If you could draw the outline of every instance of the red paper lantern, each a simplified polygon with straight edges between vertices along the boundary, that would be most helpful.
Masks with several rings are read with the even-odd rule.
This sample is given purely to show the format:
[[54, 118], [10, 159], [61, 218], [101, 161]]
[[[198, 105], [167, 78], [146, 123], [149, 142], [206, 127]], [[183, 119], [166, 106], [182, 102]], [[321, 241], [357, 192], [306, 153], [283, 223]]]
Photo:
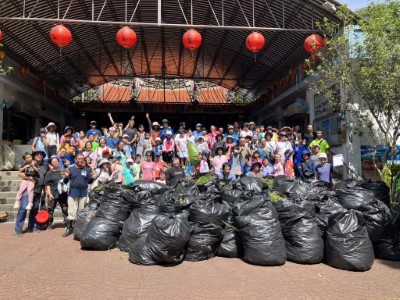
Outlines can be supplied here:
[[56, 25], [51, 29], [50, 33], [50, 37], [53, 43], [57, 45], [58, 47], [62, 48], [67, 46], [71, 43], [72, 39], [72, 35], [69, 29], [62, 25]]
[[45, 87], [46, 85], [46, 81], [42, 79], [38, 81], [39, 86], [41, 87]]
[[314, 54], [320, 51], [325, 45], [323, 38], [319, 35], [315, 34], [313, 34], [306, 38], [306, 39], [304, 43], [304, 50], [310, 54]]
[[0, 29], [0, 43], [3, 37], [2, 32]]
[[127, 26], [124, 27], [118, 30], [116, 37], [118, 44], [127, 49], [130, 48], [136, 44], [137, 40], [137, 36], [134, 30], [133, 30]]
[[184, 46], [192, 52], [199, 48], [202, 42], [202, 38], [201, 34], [197, 31], [193, 29], [190, 29], [184, 34], [182, 39]]
[[248, 49], [254, 53], [256, 53], [258, 52], [264, 47], [265, 43], [265, 39], [263, 35], [257, 32], [253, 32], [247, 37], [246, 41], [246, 45]]
[[28, 67], [27, 66], [23, 66], [21, 67], [20, 68], [20, 73], [25, 76], [27, 76], [29, 73], [30, 72]]

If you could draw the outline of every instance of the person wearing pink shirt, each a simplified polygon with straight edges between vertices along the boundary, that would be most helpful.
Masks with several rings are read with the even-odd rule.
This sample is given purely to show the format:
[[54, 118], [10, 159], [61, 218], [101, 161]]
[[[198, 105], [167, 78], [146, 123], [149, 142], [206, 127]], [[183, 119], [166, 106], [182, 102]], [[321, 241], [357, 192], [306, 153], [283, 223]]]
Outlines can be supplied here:
[[163, 142], [163, 150], [162, 155], [163, 159], [166, 163], [170, 165], [172, 163], [172, 159], [174, 156], [175, 146], [175, 142], [172, 137], [172, 131], [168, 130], [167, 129], [166, 136], [166, 137]]
[[141, 163], [142, 178], [140, 179], [145, 180], [154, 180], [154, 176], [155, 164], [152, 160], [152, 153], [151, 151], [147, 151], [146, 154], [145, 161]]
[[226, 155], [224, 155], [222, 147], [218, 147], [216, 150], [217, 154], [212, 160], [212, 162], [214, 169], [215, 174], [220, 175], [222, 167], [223, 164], [228, 162]]

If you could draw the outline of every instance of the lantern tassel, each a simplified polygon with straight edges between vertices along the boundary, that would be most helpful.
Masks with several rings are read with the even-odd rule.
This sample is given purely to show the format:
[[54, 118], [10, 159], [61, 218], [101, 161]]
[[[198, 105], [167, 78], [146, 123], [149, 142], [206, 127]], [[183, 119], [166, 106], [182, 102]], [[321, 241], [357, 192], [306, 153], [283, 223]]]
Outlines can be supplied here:
[[254, 62], [257, 62], [257, 57], [255, 53], [254, 56]]

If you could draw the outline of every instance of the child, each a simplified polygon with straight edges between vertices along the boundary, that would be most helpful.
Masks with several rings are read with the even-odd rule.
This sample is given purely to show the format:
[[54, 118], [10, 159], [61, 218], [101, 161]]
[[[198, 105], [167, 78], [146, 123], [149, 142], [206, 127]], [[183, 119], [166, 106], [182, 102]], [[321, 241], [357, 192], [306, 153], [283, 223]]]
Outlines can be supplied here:
[[148, 151], [152, 149], [152, 144], [151, 135], [148, 131], [147, 133], [146, 131], [144, 139], [142, 142], [143, 146], [143, 153], [140, 154], [143, 155]]
[[162, 142], [161, 138], [157, 137], [155, 140], [155, 144], [156, 144], [154, 148], [154, 152], [156, 156], [157, 154], [161, 156], [162, 156], [163, 148]]
[[175, 147], [175, 143], [173, 139], [172, 138], [172, 131], [168, 130], [167, 129], [166, 136], [166, 137], [163, 142], [163, 150], [162, 157], [165, 162], [170, 165], [171, 165], [172, 161], [172, 158], [175, 156], [174, 151]]
[[159, 179], [161, 171], [168, 167], [166, 163], [162, 160], [160, 160], [160, 156], [159, 155], [155, 155], [154, 168], [154, 179]]
[[208, 159], [206, 155], [199, 155], [199, 162], [200, 162], [198, 166], [199, 166], [198, 174], [205, 174], [209, 173], [210, 169], [209, 171]]
[[[25, 152], [23, 156], [25, 163], [23, 167], [18, 172], [24, 172], [25, 175], [31, 178], [30, 180], [23, 179], [20, 183], [14, 206], [14, 209], [19, 209], [20, 205], [21, 199], [25, 191], [28, 193], [28, 204], [25, 209], [28, 210], [32, 209], [33, 205], [33, 200], [35, 183], [39, 177], [38, 168], [34, 162], [30, 153]], [[45, 154], [42, 155], [45, 156]]]
[[166, 175], [164, 170], [161, 170], [159, 179], [156, 180], [156, 182], [164, 184], [166, 184]]
[[134, 179], [135, 181], [140, 179], [141, 165], [142, 156], [140, 154], [136, 154], [135, 161], [135, 162], [132, 167], [132, 168], [136, 175], [135, 174]]
[[122, 184], [123, 176], [122, 172], [123, 172], [124, 167], [122, 163], [121, 162], [121, 155], [117, 153], [114, 156], [115, 161], [114, 162], [112, 165], [112, 171], [113, 175], [114, 183], [118, 184]]
[[188, 155], [188, 139], [186, 135], [186, 131], [182, 130], [183, 131], [180, 131], [179, 135], [176, 139], [177, 153], [178, 151], [179, 159], [180, 157], [182, 167], [185, 169], [187, 165]]
[[286, 150], [285, 153], [285, 160], [284, 164], [285, 174], [288, 178], [293, 178], [295, 177], [294, 170], [293, 155], [293, 151], [291, 150]]
[[275, 155], [275, 162], [273, 166], [274, 174], [274, 176], [285, 175], [285, 172], [281, 157], [281, 156], [279, 153]]
[[214, 173], [218, 175], [219, 176], [221, 172], [223, 164], [228, 162], [228, 160], [226, 156], [224, 155], [222, 147], [218, 147], [216, 150], [217, 155], [213, 158], [212, 157], [212, 162], [214, 169]]
[[43, 151], [46, 155], [44, 158], [45, 161], [47, 161], [47, 148], [48, 143], [46, 140], [46, 130], [45, 128], [41, 128], [40, 130], [40, 134], [39, 136], [34, 138], [32, 146], [32, 151], [38, 150], [39, 151]]

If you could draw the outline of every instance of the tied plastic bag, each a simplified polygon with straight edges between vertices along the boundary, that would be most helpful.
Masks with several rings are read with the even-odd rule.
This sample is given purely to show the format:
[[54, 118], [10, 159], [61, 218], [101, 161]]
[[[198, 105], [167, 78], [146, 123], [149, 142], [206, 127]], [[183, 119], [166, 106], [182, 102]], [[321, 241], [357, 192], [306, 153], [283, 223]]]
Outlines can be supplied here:
[[130, 216], [124, 223], [121, 235], [119, 239], [118, 245], [121, 251], [128, 252], [130, 248], [136, 240], [147, 233], [152, 221], [155, 217], [161, 213], [161, 208], [154, 206], [149, 206], [147, 207], [139, 208], [132, 211]]
[[164, 213], [180, 213], [185, 210], [189, 209], [190, 206], [197, 200], [199, 196], [199, 192], [197, 186], [193, 185], [183, 185], [180, 182], [177, 187], [168, 191], [164, 193], [160, 199], [161, 200], [160, 205]]
[[329, 222], [330, 218], [340, 212], [346, 212], [347, 210], [341, 205], [333, 199], [320, 203], [316, 203], [316, 219], [319, 226], [321, 230], [325, 233], [327, 229]]
[[366, 271], [371, 268], [374, 260], [374, 254], [372, 242], [369, 238], [367, 230], [364, 226], [365, 224], [362, 214], [352, 209], [347, 212], [341, 212], [332, 217], [328, 225], [325, 247], [325, 257], [327, 264], [336, 268], [351, 271]]
[[379, 240], [374, 243], [374, 247], [375, 257], [382, 259], [389, 260], [400, 260], [400, 225], [399, 214], [395, 212], [392, 212], [391, 217], [391, 223], [385, 228], [384, 232]]
[[16, 155], [11, 146], [7, 145], [1, 145], [0, 148], [0, 170], [3, 170], [8, 171], [13, 170], [14, 167], [16, 162]]
[[229, 214], [229, 208], [224, 205], [217, 202], [209, 201], [205, 202], [205, 203], [198, 201], [191, 206], [189, 211], [190, 215], [190, 220], [195, 223], [200, 224], [211, 224], [218, 225], [222, 226], [225, 221], [227, 221]]
[[170, 187], [164, 184], [152, 181], [140, 180], [138, 180], [126, 187], [129, 189], [133, 190], [134, 192], [147, 191], [151, 193], [152, 194], [161, 194], [169, 190], [171, 188]]
[[187, 214], [184, 213], [176, 216], [160, 215], [154, 218], [151, 224], [148, 232], [146, 236], [143, 236], [134, 242], [129, 252], [129, 258], [132, 263], [147, 265], [156, 264], [173, 264], [180, 263], [183, 259], [185, 255], [185, 249], [190, 236], [191, 227], [189, 223]]
[[95, 217], [92, 218], [83, 232], [81, 237], [80, 242], [82, 249], [103, 250], [107, 250], [112, 248], [116, 246], [121, 232], [121, 226], [119, 223], [103, 218]]
[[74, 227], [73, 231], [74, 239], [78, 241], [80, 241], [83, 232], [87, 226], [90, 221], [95, 215], [99, 205], [99, 202], [95, 201], [92, 201], [88, 203], [88, 204], [85, 208], [77, 212], [77, 216]]
[[283, 236], [286, 242], [287, 259], [297, 263], [308, 264], [314, 264], [322, 262], [324, 255], [324, 244], [321, 231], [315, 218], [315, 204], [308, 202], [300, 202], [288, 200], [284, 200], [274, 204], [279, 214], [279, 219], [281, 223]]
[[110, 184], [105, 187], [103, 196], [101, 201], [100, 206], [96, 213], [96, 216], [110, 220], [116, 222], [124, 222], [129, 216], [131, 209], [131, 203], [126, 200], [126, 193], [122, 186], [114, 184]]
[[242, 242], [238, 233], [235, 222], [234, 216], [230, 215], [227, 222], [225, 224], [225, 228], [223, 234], [223, 238], [219, 247], [216, 255], [218, 256], [232, 258], [239, 258], [243, 257], [243, 251]]
[[199, 261], [209, 259], [213, 257], [216, 253], [223, 236], [223, 231], [221, 226], [214, 224], [207, 224], [201, 225], [196, 223], [191, 234], [189, 241], [186, 254], [185, 260], [190, 261]]
[[236, 183], [236, 188], [239, 190], [246, 191], [250, 191], [259, 194], [268, 189], [268, 187], [266, 183], [262, 180], [257, 178], [246, 176], [242, 176]]
[[260, 195], [248, 202], [242, 203], [234, 208], [235, 218], [237, 224], [239, 235], [243, 244], [244, 256], [244, 260], [250, 263], [258, 265], [272, 266], [283, 265], [286, 261], [286, 254], [285, 241], [282, 235], [281, 227], [278, 218], [278, 214], [275, 208], [271, 202], [266, 200]]

